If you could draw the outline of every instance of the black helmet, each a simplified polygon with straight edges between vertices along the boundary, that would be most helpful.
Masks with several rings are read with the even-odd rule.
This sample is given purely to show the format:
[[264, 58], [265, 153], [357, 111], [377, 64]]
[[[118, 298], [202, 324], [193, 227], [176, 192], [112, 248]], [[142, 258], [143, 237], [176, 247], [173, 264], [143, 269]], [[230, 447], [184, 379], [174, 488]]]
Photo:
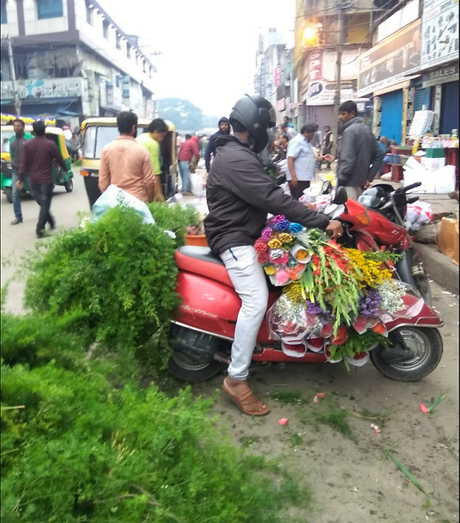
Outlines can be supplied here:
[[229, 118], [231, 126], [233, 121], [237, 121], [246, 128], [254, 144], [253, 151], [258, 154], [263, 151], [267, 145], [269, 140], [267, 129], [276, 126], [276, 114], [274, 109], [270, 102], [261, 96], [255, 95], [246, 95], [238, 100], [233, 108]]
[[381, 204], [385, 202], [387, 197], [385, 190], [381, 187], [375, 186], [368, 189], [358, 198], [358, 202], [365, 206], [367, 208], [378, 208]]

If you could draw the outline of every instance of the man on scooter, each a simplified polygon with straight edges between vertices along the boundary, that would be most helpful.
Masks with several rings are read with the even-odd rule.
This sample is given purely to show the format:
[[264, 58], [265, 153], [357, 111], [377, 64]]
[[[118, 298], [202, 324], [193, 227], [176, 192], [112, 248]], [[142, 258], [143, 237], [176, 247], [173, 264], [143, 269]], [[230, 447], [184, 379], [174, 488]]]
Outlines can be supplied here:
[[272, 105], [262, 97], [246, 95], [236, 103], [230, 116], [230, 121], [234, 134], [230, 136], [220, 136], [215, 140], [216, 154], [207, 182], [207, 199], [209, 213], [205, 220], [206, 237], [213, 252], [221, 257], [228, 271], [229, 276], [242, 303], [237, 321], [228, 374], [223, 383], [223, 389], [245, 414], [259, 416], [269, 413], [269, 408], [256, 398], [247, 382], [249, 367], [260, 327], [267, 309], [268, 291], [265, 273], [258, 261], [254, 244], [264, 228], [268, 213], [285, 215], [287, 219], [301, 224], [306, 227], [332, 231], [330, 236], [337, 238], [343, 233], [340, 222], [332, 221], [289, 196], [269, 178], [262, 168], [257, 156], [268, 144], [268, 129], [276, 124], [276, 116]]

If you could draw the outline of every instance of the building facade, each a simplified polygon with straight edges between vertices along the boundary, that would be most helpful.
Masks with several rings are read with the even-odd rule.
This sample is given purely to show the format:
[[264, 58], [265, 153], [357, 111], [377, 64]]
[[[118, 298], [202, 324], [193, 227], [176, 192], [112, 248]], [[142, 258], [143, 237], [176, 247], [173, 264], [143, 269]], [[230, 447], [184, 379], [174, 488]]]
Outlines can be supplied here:
[[290, 53], [287, 48], [285, 35], [277, 32], [276, 28], [271, 28], [265, 38], [261, 34], [259, 37], [259, 47], [256, 58], [256, 71], [254, 79], [254, 92], [270, 101], [277, 113], [279, 124], [286, 112], [285, 98], [286, 96], [286, 88], [289, 92], [289, 85], [286, 85], [286, 71], [288, 67]]
[[[1, 0], [2, 16], [1, 23], [2, 41], [1, 76], [2, 113], [15, 114], [14, 91], [18, 92], [22, 116], [67, 116], [78, 120], [90, 116], [114, 116], [122, 110], [132, 110], [142, 117], [149, 118], [154, 115], [154, 81], [155, 67], [139, 45], [138, 38], [126, 34], [96, 0]], [[8, 38], [11, 44], [16, 80], [14, 85], [8, 50]]]
[[[295, 30], [295, 40], [294, 61], [296, 69], [299, 93], [298, 100], [299, 125], [309, 122], [317, 124], [321, 127], [328, 125], [333, 127], [334, 117], [334, 105], [336, 86], [336, 78], [337, 46], [339, 42], [339, 26], [338, 3], [333, 0], [298, 0]], [[341, 64], [341, 86], [340, 93], [342, 101], [351, 99], [357, 102], [359, 115], [370, 124], [372, 101], [367, 97], [360, 97], [357, 92], [358, 70], [358, 60], [361, 50], [370, 44], [369, 34], [373, 21], [373, 7], [372, 0], [357, 0], [344, 9], [344, 47]]]
[[432, 132], [442, 134], [449, 134], [459, 127], [459, 90], [458, 77], [459, 17], [457, 0], [411, 0], [401, 2], [375, 25], [373, 33], [373, 47], [361, 54], [359, 62], [359, 71], [358, 94], [362, 96], [372, 96], [374, 100], [373, 130], [376, 136], [385, 136], [401, 144], [406, 143], [410, 126], [415, 112], [424, 108], [434, 111], [435, 115]]

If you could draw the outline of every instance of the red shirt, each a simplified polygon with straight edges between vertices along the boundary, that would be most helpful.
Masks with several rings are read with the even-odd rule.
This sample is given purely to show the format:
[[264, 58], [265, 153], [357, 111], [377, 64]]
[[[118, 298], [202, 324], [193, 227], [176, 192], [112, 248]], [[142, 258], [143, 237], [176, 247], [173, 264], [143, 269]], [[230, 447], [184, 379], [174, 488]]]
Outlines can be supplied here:
[[27, 172], [30, 178], [30, 182], [34, 185], [44, 183], [53, 183], [53, 175], [52, 170], [53, 162], [56, 161], [60, 167], [67, 171], [67, 167], [64, 161], [56, 143], [44, 137], [36, 137], [24, 144], [18, 175], [18, 180], [23, 181], [24, 176]]
[[191, 162], [192, 158], [196, 156], [198, 160], [200, 158], [198, 144], [198, 137], [193, 137], [183, 143], [180, 149], [178, 156], [178, 161], [182, 161]]

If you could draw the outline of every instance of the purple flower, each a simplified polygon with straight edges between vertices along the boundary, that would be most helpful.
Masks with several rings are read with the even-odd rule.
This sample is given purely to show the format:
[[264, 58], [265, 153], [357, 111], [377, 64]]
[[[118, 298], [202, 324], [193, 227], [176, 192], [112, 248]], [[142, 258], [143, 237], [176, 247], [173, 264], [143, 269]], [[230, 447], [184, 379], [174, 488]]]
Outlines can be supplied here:
[[291, 224], [288, 220], [284, 220], [275, 224], [274, 229], [280, 231], [284, 231], [288, 230]]
[[380, 293], [375, 289], [369, 289], [363, 292], [359, 298], [358, 306], [360, 315], [367, 318], [375, 317], [379, 311], [382, 300]]
[[309, 301], [308, 303], [307, 301], [307, 314], [314, 315], [318, 315], [324, 312], [322, 308], [315, 302], [313, 303]]

